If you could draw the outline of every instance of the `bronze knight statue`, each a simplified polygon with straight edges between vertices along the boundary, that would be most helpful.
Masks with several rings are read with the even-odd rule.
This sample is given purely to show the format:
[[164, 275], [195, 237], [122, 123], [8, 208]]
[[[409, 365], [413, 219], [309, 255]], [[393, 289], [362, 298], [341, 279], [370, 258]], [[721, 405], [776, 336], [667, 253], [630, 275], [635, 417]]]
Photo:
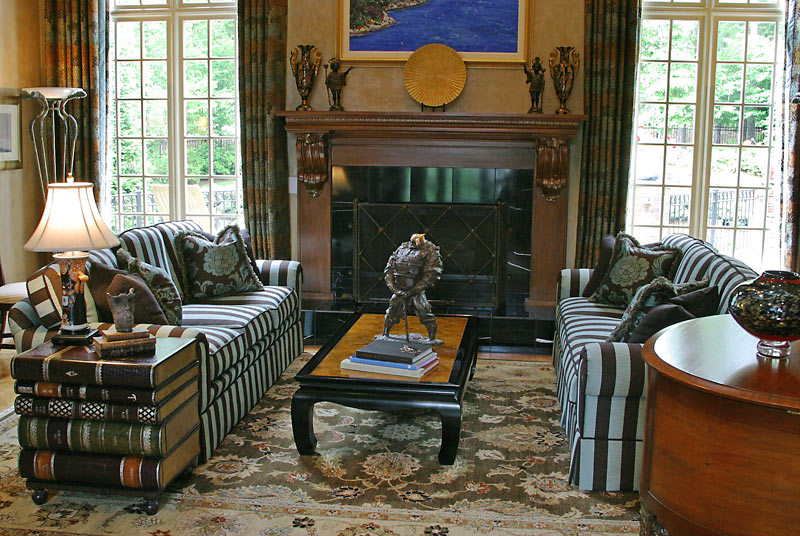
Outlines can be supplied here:
[[433, 286], [440, 277], [443, 266], [438, 247], [426, 239], [424, 234], [413, 234], [409, 241], [400, 245], [390, 257], [384, 271], [386, 284], [393, 293], [386, 311], [382, 338], [389, 338], [389, 332], [392, 326], [407, 318], [408, 309], [412, 306], [420, 322], [428, 329], [428, 339], [420, 341], [432, 344], [442, 342], [435, 339], [437, 327], [435, 316], [431, 313], [431, 306], [426, 297], [425, 291]]

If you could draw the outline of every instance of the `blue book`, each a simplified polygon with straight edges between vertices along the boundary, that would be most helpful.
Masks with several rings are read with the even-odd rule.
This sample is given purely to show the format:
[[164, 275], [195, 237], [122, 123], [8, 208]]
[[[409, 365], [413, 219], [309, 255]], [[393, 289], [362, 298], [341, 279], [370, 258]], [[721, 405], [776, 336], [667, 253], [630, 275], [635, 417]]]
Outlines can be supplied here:
[[437, 353], [433, 353], [419, 362], [414, 364], [409, 364], [378, 360], [363, 358], [354, 355], [350, 357], [350, 362], [368, 365], [403, 369], [410, 370], [419, 370], [427, 367], [430, 363], [438, 358]]

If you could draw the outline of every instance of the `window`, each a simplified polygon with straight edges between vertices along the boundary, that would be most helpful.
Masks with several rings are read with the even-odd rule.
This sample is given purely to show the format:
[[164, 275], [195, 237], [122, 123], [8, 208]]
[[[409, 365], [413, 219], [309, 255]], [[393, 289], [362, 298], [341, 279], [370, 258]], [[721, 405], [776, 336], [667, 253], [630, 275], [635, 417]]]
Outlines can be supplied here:
[[779, 109], [783, 42], [781, 6], [773, 2], [741, 1], [723, 3], [709, 0], [692, 2], [645, 1], [642, 21], [634, 155], [629, 196], [628, 229], [645, 242], [657, 240], [673, 232], [686, 232], [706, 239], [724, 254], [736, 256], [756, 269], [781, 267], [778, 252], [778, 205], [781, 133]]
[[110, 101], [109, 139], [110, 165], [104, 212], [114, 231], [176, 219], [193, 219], [211, 233], [231, 223], [242, 223], [241, 167], [238, 132], [236, 13], [235, 2], [214, 0], [116, 0], [111, 16], [111, 45], [109, 53]]

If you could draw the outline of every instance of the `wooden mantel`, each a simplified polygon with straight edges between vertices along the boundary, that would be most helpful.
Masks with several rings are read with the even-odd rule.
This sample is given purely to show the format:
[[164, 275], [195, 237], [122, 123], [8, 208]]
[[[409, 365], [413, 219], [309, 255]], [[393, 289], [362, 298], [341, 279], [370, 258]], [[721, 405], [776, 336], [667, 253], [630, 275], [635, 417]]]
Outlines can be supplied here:
[[306, 186], [298, 192], [298, 208], [300, 259], [304, 267], [304, 292], [311, 297], [330, 297], [330, 178], [333, 165], [368, 165], [508, 168], [536, 170], [532, 177], [538, 187], [534, 188], [530, 295], [526, 303], [536, 312], [546, 315], [554, 306], [556, 276], [565, 263], [567, 200], [561, 193], [566, 187], [569, 174], [569, 141], [575, 137], [585, 115], [451, 113], [447, 112], [321, 112], [287, 111], [277, 114], [285, 118], [287, 131], [296, 135], [298, 181]]

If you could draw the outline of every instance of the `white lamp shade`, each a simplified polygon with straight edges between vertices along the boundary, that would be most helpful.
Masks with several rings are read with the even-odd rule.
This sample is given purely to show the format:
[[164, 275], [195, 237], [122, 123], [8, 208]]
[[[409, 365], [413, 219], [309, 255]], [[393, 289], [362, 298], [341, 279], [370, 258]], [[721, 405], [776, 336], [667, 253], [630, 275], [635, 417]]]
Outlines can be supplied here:
[[46, 205], [40, 222], [23, 248], [31, 251], [46, 252], [74, 251], [79, 250], [85, 251], [112, 247], [118, 245], [120, 241], [102, 220], [94, 200], [91, 183], [81, 182], [66, 182], [62, 183], [51, 183], [48, 187]]

